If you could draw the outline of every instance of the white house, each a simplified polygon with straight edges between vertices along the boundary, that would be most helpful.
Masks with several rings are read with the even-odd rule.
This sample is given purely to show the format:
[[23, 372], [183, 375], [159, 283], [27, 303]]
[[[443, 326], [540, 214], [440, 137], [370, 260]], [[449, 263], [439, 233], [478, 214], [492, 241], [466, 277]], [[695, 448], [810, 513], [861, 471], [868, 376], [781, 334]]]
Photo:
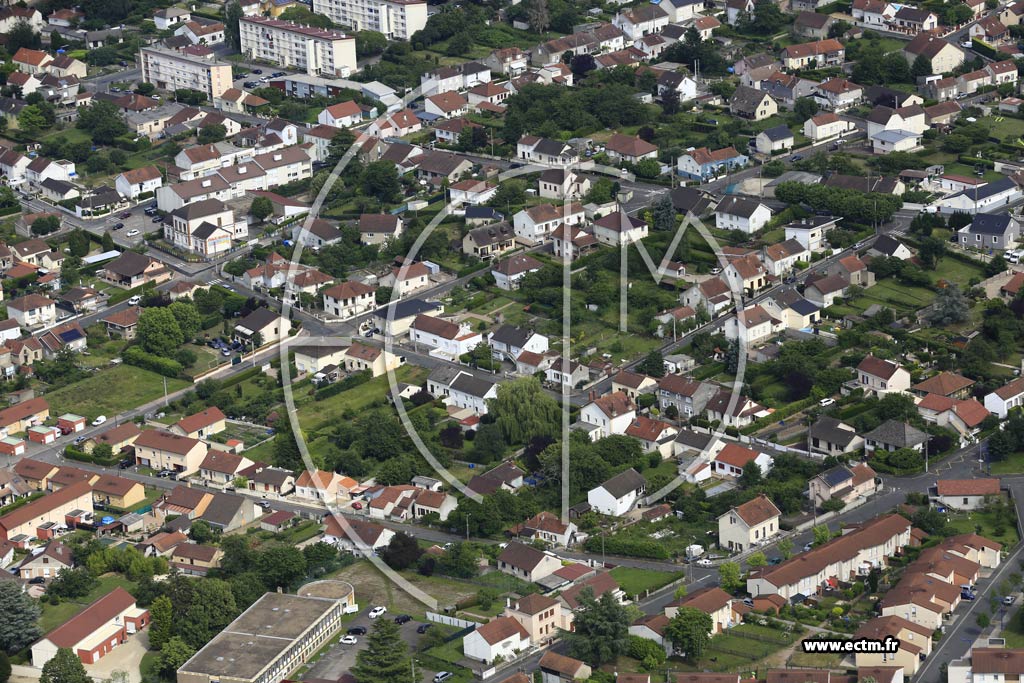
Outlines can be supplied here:
[[755, 305], [740, 312], [735, 316], [728, 319], [724, 329], [725, 336], [729, 339], [739, 339], [742, 344], [749, 346], [759, 344], [766, 341], [774, 335], [784, 330], [786, 326], [783, 321], [774, 317], [760, 305]]
[[1001, 419], [1006, 419], [1009, 409], [1024, 406], [1024, 378], [1018, 378], [986, 395], [984, 399], [984, 406], [991, 413], [996, 415]]
[[986, 506], [989, 500], [1000, 495], [1000, 480], [995, 478], [977, 478], [973, 479], [950, 480], [937, 480], [932, 499], [934, 503], [957, 510], [975, 510]]
[[804, 121], [803, 132], [805, 136], [814, 142], [819, 142], [843, 136], [855, 129], [855, 124], [842, 119], [833, 112], [820, 113]]
[[909, 372], [896, 363], [868, 355], [861, 362], [857, 367], [857, 377], [856, 382], [859, 388], [864, 390], [865, 395], [883, 396], [888, 393], [904, 393], [909, 391], [911, 382]]
[[133, 169], [120, 173], [115, 180], [115, 188], [119, 194], [132, 201], [142, 194], [153, 195], [163, 184], [163, 178], [159, 169], [154, 166], [146, 166]]
[[340, 319], [347, 319], [371, 312], [377, 307], [376, 296], [376, 288], [357, 281], [345, 281], [323, 291], [323, 307], [325, 312]]
[[545, 239], [559, 227], [564, 224], [573, 225], [582, 225], [586, 218], [582, 203], [574, 202], [569, 204], [539, 204], [517, 212], [513, 217], [513, 226], [516, 236], [535, 241], [539, 241]]
[[727, 230], [739, 230], [747, 234], [753, 234], [764, 228], [772, 217], [771, 209], [755, 199], [730, 195], [721, 201], [715, 209], [716, 228]]
[[525, 351], [542, 354], [549, 350], [549, 342], [547, 337], [527, 328], [510, 325], [504, 325], [488, 334], [488, 342], [491, 348], [492, 354], [496, 359], [515, 359]]
[[624, 392], [618, 391], [600, 397], [584, 406], [580, 413], [580, 421], [597, 427], [601, 437], [624, 433], [636, 416], [636, 407]]
[[766, 474], [772, 468], [773, 460], [769, 455], [747, 448], [735, 443], [728, 443], [715, 457], [712, 462], [712, 472], [717, 475], [737, 478], [742, 475], [744, 467], [750, 462], [754, 462], [760, 467], [762, 474]]
[[476, 347], [482, 340], [482, 334], [472, 331], [467, 323], [457, 324], [443, 319], [425, 315], [418, 315], [410, 327], [410, 338], [415, 346], [423, 345], [431, 349], [430, 354], [455, 359]]
[[507, 616], [502, 616], [494, 619], [466, 635], [463, 640], [463, 652], [467, 658], [491, 664], [499, 657], [506, 661], [515, 659], [517, 655], [530, 647], [530, 639], [528, 631], [514, 618]]
[[623, 211], [615, 211], [594, 221], [592, 228], [594, 237], [602, 244], [619, 247], [634, 243], [648, 236], [648, 227], [645, 221], [630, 216]]
[[623, 515], [630, 511], [637, 503], [645, 491], [646, 481], [643, 476], [636, 472], [632, 467], [611, 478], [598, 487], [588, 492], [588, 502], [592, 510], [602, 514], [618, 517]]

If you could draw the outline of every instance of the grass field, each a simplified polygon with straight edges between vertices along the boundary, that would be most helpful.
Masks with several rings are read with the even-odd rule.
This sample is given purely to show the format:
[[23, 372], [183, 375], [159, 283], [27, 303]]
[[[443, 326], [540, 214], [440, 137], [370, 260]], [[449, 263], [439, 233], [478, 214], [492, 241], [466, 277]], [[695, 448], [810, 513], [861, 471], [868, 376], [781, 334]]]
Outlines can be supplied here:
[[[390, 389], [388, 375], [382, 375], [364, 384], [321, 401], [307, 399], [302, 402], [297, 411], [301, 426], [304, 430], [313, 431], [341, 420], [345, 414], [365, 409], [381, 401], [385, 401]], [[421, 384], [429, 373], [427, 369], [409, 365], [404, 365], [395, 372], [396, 381], [414, 384]]]
[[964, 288], [972, 278], [984, 278], [984, 272], [983, 268], [980, 264], [976, 265], [966, 263], [960, 260], [947, 257], [942, 257], [938, 263], [936, 269], [933, 273], [933, 281], [943, 280], [957, 284]]
[[999, 462], [995, 462], [991, 464], [991, 471], [993, 475], [999, 475], [1020, 473], [1024, 473], [1024, 452], [1018, 452], [1009, 456], [1006, 460]]
[[683, 573], [654, 571], [628, 567], [615, 567], [610, 573], [627, 595], [642, 595], [649, 591], [654, 591], [670, 583], [683, 576]]
[[874, 303], [890, 307], [901, 313], [917, 310], [931, 304], [935, 297], [934, 292], [924, 288], [904, 285], [891, 279], [885, 279], [866, 289], [862, 295], [846, 305], [861, 312]]
[[[122, 364], [96, 373], [86, 379], [45, 394], [52, 416], [70, 412], [84, 416], [91, 420], [100, 415], [110, 417], [158, 399], [164, 395], [164, 377], [148, 370]], [[175, 378], [166, 378], [167, 393], [171, 393], [188, 386], [188, 382]]]
[[[1015, 526], [1012, 522], [1008, 523], [997, 524], [993, 514], [980, 511], [975, 511], [970, 513], [950, 513], [949, 518], [949, 525], [959, 533], [976, 533], [976, 527], [981, 526], [980, 535], [1003, 544], [1004, 550], [1016, 545], [1020, 540]], [[1003, 533], [996, 533], [997, 529]]]

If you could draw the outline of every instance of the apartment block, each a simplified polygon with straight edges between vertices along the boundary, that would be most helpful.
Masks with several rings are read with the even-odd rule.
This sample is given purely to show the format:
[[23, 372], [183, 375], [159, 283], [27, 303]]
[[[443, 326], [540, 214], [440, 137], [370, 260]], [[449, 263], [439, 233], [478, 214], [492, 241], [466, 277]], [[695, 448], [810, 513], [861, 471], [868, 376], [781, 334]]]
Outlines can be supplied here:
[[334, 22], [348, 27], [354, 32], [366, 30], [381, 32], [389, 39], [408, 40], [415, 32], [424, 28], [427, 20], [427, 4], [425, 0], [314, 0], [312, 7], [314, 12], [328, 16]]
[[241, 18], [239, 25], [242, 53], [250, 57], [275, 63], [283, 67], [301, 70], [312, 76], [339, 76], [346, 77], [357, 70], [357, 62], [354, 36], [337, 31], [299, 25], [293, 22], [256, 16]]
[[191, 55], [164, 48], [151, 46], [140, 48], [140, 63], [142, 71], [142, 80], [164, 90], [191, 89], [205, 93], [209, 99], [219, 97], [233, 85], [231, 65], [223, 61]]

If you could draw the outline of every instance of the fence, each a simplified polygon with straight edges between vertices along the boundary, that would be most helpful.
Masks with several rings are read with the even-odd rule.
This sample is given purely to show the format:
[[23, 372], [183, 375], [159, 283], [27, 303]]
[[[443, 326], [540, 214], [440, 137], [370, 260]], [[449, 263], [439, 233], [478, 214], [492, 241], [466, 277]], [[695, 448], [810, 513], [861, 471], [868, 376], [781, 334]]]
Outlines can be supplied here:
[[466, 629], [471, 629], [475, 630], [480, 624], [452, 616], [431, 612], [426, 612], [426, 617], [428, 621]]

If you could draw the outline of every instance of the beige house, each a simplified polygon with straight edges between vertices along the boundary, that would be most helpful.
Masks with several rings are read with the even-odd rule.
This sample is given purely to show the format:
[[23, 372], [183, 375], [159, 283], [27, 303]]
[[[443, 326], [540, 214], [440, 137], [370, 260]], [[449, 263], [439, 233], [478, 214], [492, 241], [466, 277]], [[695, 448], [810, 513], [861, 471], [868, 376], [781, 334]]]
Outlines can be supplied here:
[[567, 620], [563, 615], [563, 608], [557, 599], [535, 593], [516, 599], [509, 599], [503, 614], [516, 620], [529, 633], [531, 644], [540, 645], [554, 638], [560, 629], [568, 630]]
[[943, 617], [954, 609], [960, 602], [960, 587], [940, 581], [919, 573], [906, 576], [894, 587], [887, 592], [879, 604], [883, 616], [897, 616], [924, 627], [932, 631], [937, 630], [943, 623]]
[[157, 470], [170, 470], [178, 473], [189, 474], [198, 471], [207, 453], [207, 444], [196, 439], [161, 430], [149, 430], [141, 433], [134, 442], [136, 463]]
[[87, 481], [80, 481], [43, 496], [0, 517], [0, 540], [9, 540], [19, 535], [39, 537], [38, 533], [44, 525], [52, 525], [65, 524], [67, 515], [77, 510], [87, 513], [93, 513], [92, 493], [90, 485]]
[[712, 586], [697, 591], [680, 599], [668, 604], [665, 608], [664, 615], [671, 619], [676, 616], [679, 609], [685, 607], [693, 608], [710, 615], [712, 619], [712, 626], [711, 635], [718, 634], [737, 623], [732, 607], [733, 597], [717, 586]]
[[171, 433], [185, 436], [195, 439], [202, 439], [221, 432], [226, 428], [226, 417], [220, 409], [215, 406], [184, 418], [170, 428]]
[[137, 505], [145, 499], [145, 487], [141, 482], [114, 475], [105, 474], [92, 483], [94, 504], [126, 510]]
[[863, 462], [851, 467], [840, 465], [832, 468], [811, 479], [809, 483], [809, 496], [816, 506], [821, 506], [826, 500], [837, 499], [849, 504], [858, 498], [872, 494], [877, 490], [876, 474], [873, 469]]
[[368, 346], [358, 342], [353, 342], [351, 346], [345, 351], [343, 363], [346, 370], [350, 372], [359, 372], [369, 370], [374, 378], [380, 376], [390, 370], [394, 370], [403, 365], [405, 361], [404, 357], [389, 352], [381, 348]]
[[590, 666], [579, 660], [547, 650], [540, 660], [539, 665], [543, 683], [569, 683], [588, 680], [592, 674], [592, 670]]
[[917, 673], [923, 659], [932, 653], [932, 630], [897, 616], [881, 616], [866, 622], [856, 633], [854, 637], [884, 641], [888, 638], [899, 639], [898, 647], [895, 652], [873, 653], [856, 653], [855, 662], [857, 667], [888, 666], [900, 666], [906, 676], [912, 676]]
[[760, 544], [779, 533], [779, 519], [781, 512], [766, 496], [762, 494], [720, 516], [718, 520], [719, 528], [719, 543], [720, 547], [739, 552]]

